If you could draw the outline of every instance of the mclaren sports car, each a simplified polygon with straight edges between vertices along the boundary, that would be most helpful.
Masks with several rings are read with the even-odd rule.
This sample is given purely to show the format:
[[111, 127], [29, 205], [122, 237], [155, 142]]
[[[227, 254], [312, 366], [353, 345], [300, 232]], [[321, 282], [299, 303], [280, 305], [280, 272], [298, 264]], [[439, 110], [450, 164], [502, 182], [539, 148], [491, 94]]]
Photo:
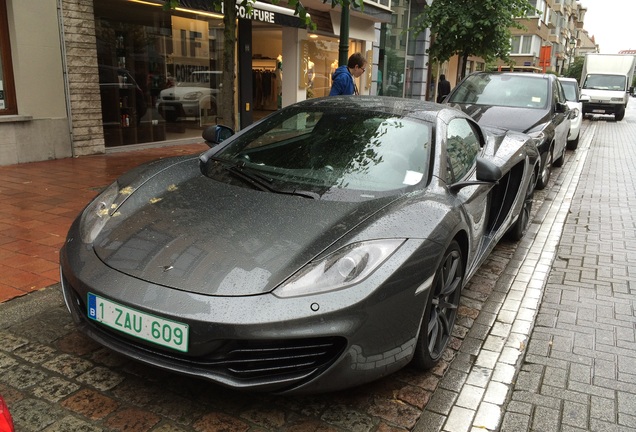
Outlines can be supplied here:
[[344, 96], [312, 99], [285, 107], [237, 133], [221, 125], [205, 132], [211, 148], [201, 154], [162, 159], [135, 168], [104, 189], [74, 220], [60, 254], [61, 276], [65, 302], [79, 328], [98, 343], [142, 363], [241, 390], [292, 394], [335, 391], [379, 379], [409, 364], [428, 370], [441, 359], [452, 333], [463, 287], [501, 238], [520, 239], [528, 228], [539, 163], [535, 140], [522, 133], [481, 127], [461, 110], [422, 101], [386, 97]]

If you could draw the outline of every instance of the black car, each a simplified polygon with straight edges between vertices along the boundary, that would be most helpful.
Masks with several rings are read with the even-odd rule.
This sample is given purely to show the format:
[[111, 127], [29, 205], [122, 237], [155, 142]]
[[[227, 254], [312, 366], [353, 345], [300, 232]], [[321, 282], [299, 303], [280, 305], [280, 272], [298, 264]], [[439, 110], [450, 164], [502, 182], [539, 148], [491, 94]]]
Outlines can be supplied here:
[[545, 188], [550, 177], [552, 165], [559, 167], [563, 165], [570, 125], [570, 115], [563, 87], [555, 75], [547, 74], [492, 72], [479, 72], [470, 75], [460, 82], [446, 99], [445, 103], [460, 109], [475, 119], [482, 126], [494, 126], [526, 133], [534, 138], [541, 155], [541, 168], [537, 183], [538, 190]]

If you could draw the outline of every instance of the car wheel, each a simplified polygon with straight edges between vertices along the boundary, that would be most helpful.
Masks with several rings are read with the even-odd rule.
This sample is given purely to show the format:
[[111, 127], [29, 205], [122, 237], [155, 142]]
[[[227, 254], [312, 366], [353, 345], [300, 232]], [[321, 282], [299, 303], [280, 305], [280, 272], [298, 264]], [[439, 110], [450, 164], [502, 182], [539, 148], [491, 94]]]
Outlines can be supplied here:
[[530, 223], [530, 217], [532, 209], [536, 178], [533, 172], [526, 191], [522, 208], [516, 220], [507, 232], [507, 237], [513, 241], [519, 241], [526, 233]]
[[570, 150], [575, 150], [577, 149], [580, 137], [580, 130], [579, 133], [575, 139], [571, 141], [568, 141], [567, 145], [567, 149]]
[[430, 290], [421, 326], [413, 362], [419, 368], [427, 370], [432, 368], [440, 359], [450, 340], [457, 313], [464, 276], [462, 253], [457, 241], [453, 241], [444, 254], [441, 262], [434, 276], [434, 280]]
[[622, 106], [618, 108], [617, 109], [615, 113], [615, 120], [617, 121], [622, 121], [625, 115], [625, 107]]
[[553, 166], [558, 167], [562, 167], [565, 161], [566, 147], [568, 146], [564, 144], [562, 152], [558, 158], [559, 159], [555, 159], [553, 163]]
[[551, 175], [551, 171], [553, 158], [552, 153], [552, 148], [547, 153], [545, 162], [544, 162], [539, 178], [537, 182], [536, 188], [540, 190], [544, 189], [547, 185]]

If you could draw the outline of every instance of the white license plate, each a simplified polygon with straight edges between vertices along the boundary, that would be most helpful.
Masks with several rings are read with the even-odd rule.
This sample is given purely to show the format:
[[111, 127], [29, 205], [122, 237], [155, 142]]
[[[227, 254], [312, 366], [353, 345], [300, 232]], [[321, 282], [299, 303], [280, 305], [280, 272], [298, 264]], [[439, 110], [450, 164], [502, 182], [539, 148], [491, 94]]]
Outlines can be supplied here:
[[123, 333], [163, 346], [183, 352], [188, 352], [188, 344], [189, 326], [185, 324], [159, 317], [130, 308], [88, 292], [87, 298], [88, 302], [88, 317]]
[[605, 113], [605, 110], [601, 110], [597, 109], [596, 110], [592, 110], [593, 113]]

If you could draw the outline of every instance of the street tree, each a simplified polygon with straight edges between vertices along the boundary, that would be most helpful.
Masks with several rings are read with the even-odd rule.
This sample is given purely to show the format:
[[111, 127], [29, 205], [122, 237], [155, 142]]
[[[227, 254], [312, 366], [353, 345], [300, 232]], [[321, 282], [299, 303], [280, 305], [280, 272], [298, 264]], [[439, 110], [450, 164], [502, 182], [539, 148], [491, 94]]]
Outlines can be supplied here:
[[[565, 76], [577, 79], [577, 81], [580, 81], [581, 77], [584, 60], [584, 56], [579, 56], [574, 58], [574, 59], [568, 66]], [[583, 83], [578, 83], [581, 84]]]
[[430, 56], [440, 62], [446, 61], [455, 55], [459, 55], [462, 60], [461, 71], [461, 78], [465, 76], [466, 63], [469, 56], [478, 56], [488, 62], [498, 58], [508, 62], [510, 50], [511, 28], [524, 29], [517, 19], [527, 17], [529, 13], [537, 11], [528, 0], [433, 0], [430, 4], [426, 3], [421, 14], [416, 17], [413, 25], [410, 30], [417, 34], [430, 29], [432, 42], [428, 52]]
[[[255, 0], [198, 0], [199, 5], [208, 7], [210, 11], [223, 12], [224, 35], [222, 61], [222, 89], [220, 98], [217, 102], [217, 112], [223, 124], [236, 129], [236, 120], [234, 110], [235, 91], [234, 87], [236, 64], [235, 47], [237, 42], [236, 38], [237, 22], [237, 5], [245, 7], [251, 14]], [[315, 24], [311, 20], [307, 10], [302, 4], [300, 0], [286, 0], [287, 5], [294, 9], [294, 14], [300, 18], [308, 28], [315, 28]], [[331, 7], [334, 8], [338, 5], [347, 10], [351, 7], [362, 8], [363, 0], [331, 0]], [[180, 0], [166, 0], [165, 9], [172, 9], [181, 5]], [[279, 0], [275, 0], [271, 3], [279, 4]], [[324, 4], [330, 0], [323, 0]]]

